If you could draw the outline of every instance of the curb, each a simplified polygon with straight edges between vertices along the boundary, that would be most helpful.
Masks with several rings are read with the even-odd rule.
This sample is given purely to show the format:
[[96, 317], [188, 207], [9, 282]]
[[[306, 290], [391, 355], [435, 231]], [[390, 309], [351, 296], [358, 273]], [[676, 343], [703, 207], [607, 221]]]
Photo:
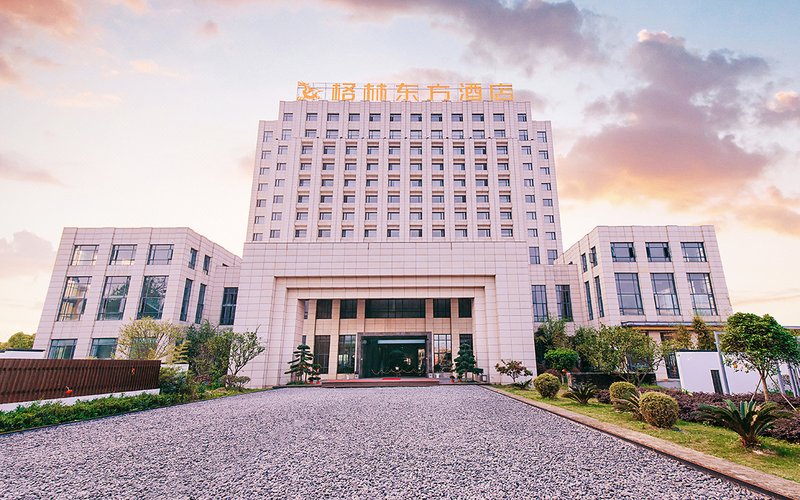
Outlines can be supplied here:
[[733, 482], [756, 492], [780, 499], [800, 500], [800, 484], [766, 473], [666, 441], [658, 438], [603, 422], [591, 417], [519, 396], [494, 387], [485, 386], [485, 389], [564, 418], [655, 452], [717, 477]]

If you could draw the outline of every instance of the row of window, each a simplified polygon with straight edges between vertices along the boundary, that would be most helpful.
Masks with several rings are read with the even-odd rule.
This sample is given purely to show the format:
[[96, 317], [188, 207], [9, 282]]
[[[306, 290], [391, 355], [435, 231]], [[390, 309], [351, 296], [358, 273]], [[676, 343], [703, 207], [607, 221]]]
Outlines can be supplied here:
[[[455, 129], [451, 131], [451, 136], [446, 136], [443, 130], [431, 130], [428, 136], [424, 136], [422, 129], [413, 129], [409, 131], [407, 136], [403, 136], [402, 131], [398, 129], [390, 129], [387, 136], [383, 131], [376, 129], [369, 129], [365, 138], [360, 129], [348, 129], [346, 135], [340, 135], [339, 129], [326, 129], [324, 139], [432, 139], [436, 140], [443, 139], [509, 139], [505, 129], [493, 129], [490, 137], [486, 137], [486, 131], [481, 129], [473, 129], [469, 137], [465, 136], [464, 129]], [[318, 128], [306, 128], [303, 132], [303, 139], [315, 139], [320, 138]], [[517, 135], [519, 141], [531, 141], [528, 129], [519, 129]], [[281, 140], [289, 140], [293, 138], [292, 129], [283, 129], [281, 133]], [[543, 143], [547, 142], [546, 131], [536, 131], [536, 140]], [[266, 131], [264, 137], [265, 142], [272, 139], [272, 131]]]
[[[333, 211], [320, 211], [318, 217], [320, 221], [329, 221], [333, 220]], [[410, 221], [423, 221], [423, 212], [419, 211], [411, 211], [408, 213]], [[476, 219], [486, 221], [491, 220], [491, 212], [487, 211], [476, 211]], [[400, 221], [400, 211], [388, 211], [386, 214], [386, 220], [393, 221]], [[378, 221], [378, 212], [374, 211], [366, 211], [364, 214], [364, 220], [369, 221]], [[431, 220], [444, 221], [446, 213], [443, 211], [431, 211]], [[308, 221], [308, 211], [297, 211], [295, 217], [295, 221]], [[342, 213], [341, 221], [355, 221], [355, 212], [349, 211]], [[455, 220], [466, 221], [468, 213], [464, 211], [453, 212]], [[513, 220], [512, 211], [501, 211], [499, 215], [500, 220]], [[272, 221], [283, 221], [282, 212], [272, 212], [270, 219]], [[254, 217], [254, 224], [262, 224], [266, 223], [266, 216], [259, 216]], [[537, 220], [537, 212], [526, 212], [526, 220]], [[555, 223], [555, 216], [551, 214], [545, 214], [545, 223]]]
[[[367, 144], [366, 151], [367, 156], [376, 156], [380, 154], [380, 144]], [[488, 156], [488, 150], [487, 145], [475, 145], [473, 151], [475, 156]], [[413, 156], [423, 156], [423, 146], [411, 144], [409, 148], [409, 154]], [[430, 150], [430, 156], [444, 156], [444, 147], [440, 145], [431, 145]], [[322, 155], [336, 155], [336, 146], [332, 144], [325, 144], [322, 148]], [[401, 146], [389, 144], [388, 149], [388, 156], [401, 156]], [[312, 155], [314, 150], [313, 144], [301, 144], [300, 155]], [[345, 155], [353, 156], [358, 154], [358, 145], [345, 145]], [[466, 156], [466, 150], [463, 145], [455, 145], [453, 149], [453, 156]], [[500, 156], [507, 156], [509, 152], [508, 145], [496, 145], [496, 154]], [[534, 154], [531, 145], [521, 145], [520, 150], [522, 155], [530, 156]], [[537, 150], [537, 156], [538, 160], [549, 160], [549, 152], [545, 150]], [[277, 155], [287, 155], [289, 151], [289, 145], [279, 145], [277, 149]], [[262, 160], [270, 159], [272, 155], [271, 150], [262, 150], [261, 155]]]
[[[356, 194], [346, 194], [341, 195], [343, 204], [351, 205], [356, 203]], [[477, 194], [475, 197], [475, 203], [480, 204], [490, 204], [490, 195], [486, 194]], [[501, 204], [512, 204], [512, 195], [509, 193], [502, 193], [498, 195], [498, 199]], [[321, 194], [319, 198], [319, 203], [330, 204], [334, 202], [334, 194]], [[414, 204], [423, 204], [423, 194], [411, 194], [409, 197], [409, 203]], [[445, 194], [433, 194], [430, 201], [435, 204], [445, 204]], [[365, 204], [378, 204], [378, 194], [367, 194], [364, 198]], [[299, 194], [296, 199], [296, 203], [301, 204], [310, 204], [310, 194]], [[400, 194], [391, 194], [387, 196], [387, 203], [397, 204], [401, 203]], [[454, 202], [458, 204], [467, 204], [467, 194], [458, 194], [454, 196]], [[272, 204], [282, 204], [284, 201], [284, 195], [273, 195]], [[257, 199], [256, 208], [267, 207], [266, 199]], [[553, 186], [549, 183], [542, 183], [541, 188], [545, 191], [551, 191]], [[535, 195], [530, 195], [526, 199], [526, 203], [535, 203]], [[551, 201], [544, 206], [552, 206], [552, 198]]]
[[[281, 231], [277, 228], [266, 233], [256, 232], [252, 234], [252, 242], [264, 241], [264, 235], [268, 234], [269, 239], [277, 239], [281, 237]], [[491, 228], [478, 227], [476, 233], [478, 238], [492, 238]], [[431, 238], [446, 238], [446, 229], [433, 227], [431, 231]], [[423, 238], [423, 227], [411, 227], [409, 231], [410, 238]], [[469, 238], [469, 232], [467, 228], [456, 227], [453, 234], [458, 238]], [[332, 238], [332, 229], [322, 228], [317, 230], [317, 238]], [[363, 232], [364, 238], [378, 238], [378, 230], [374, 228], [365, 228]], [[400, 238], [400, 228], [387, 228], [386, 232], [387, 238]], [[514, 238], [513, 228], [501, 227], [500, 236], [504, 238]], [[346, 228], [341, 230], [341, 238], [355, 238], [355, 229]], [[309, 233], [307, 229], [294, 229], [294, 238], [307, 238]], [[539, 231], [535, 229], [528, 229], [528, 237], [537, 237]], [[548, 263], [552, 264], [558, 255], [554, 254], [551, 261], [550, 252], [556, 252], [548, 249]], [[546, 232], [547, 239], [556, 240], [556, 232]]]
[[[383, 116], [382, 113], [367, 113], [367, 120], [370, 122], [380, 122]], [[423, 113], [410, 113], [408, 118], [410, 122], [423, 122]], [[484, 113], [471, 113], [471, 122], [485, 122], [485, 117]], [[389, 113], [389, 122], [401, 122], [403, 119], [403, 113]], [[434, 122], [442, 122], [444, 117], [443, 113], [430, 113], [429, 121]], [[450, 118], [452, 122], [464, 122], [464, 113], [451, 113]], [[360, 122], [362, 115], [359, 113], [350, 113], [346, 116], [349, 122]], [[340, 119], [340, 113], [327, 113], [326, 117], [326, 121], [331, 122], [338, 122]], [[492, 113], [492, 120], [496, 122], [505, 122], [505, 113]], [[308, 112], [305, 117], [306, 121], [317, 121], [320, 117], [318, 113], [312, 112]], [[283, 115], [283, 122], [289, 122], [294, 120], [294, 114], [286, 111]], [[528, 122], [526, 113], [517, 113], [517, 122]]]
[[[441, 172], [445, 170], [445, 162], [432, 162], [429, 166], [430, 171]], [[481, 162], [474, 162], [471, 167], [476, 171], [489, 171], [489, 163]], [[423, 172], [423, 162], [412, 162], [408, 164], [408, 169], [412, 172]], [[326, 161], [321, 164], [321, 170], [325, 172], [331, 172], [335, 170], [335, 163]], [[455, 162], [450, 165], [452, 169], [457, 172], [466, 171], [466, 163]], [[391, 172], [401, 170], [401, 162], [391, 162], [387, 164], [386, 169]], [[372, 161], [366, 161], [366, 171], [379, 171], [379, 163]], [[344, 171], [357, 171], [357, 163], [349, 161], [344, 163]], [[509, 171], [509, 164], [506, 162], [497, 162], [495, 168], [499, 171]], [[301, 162], [299, 171], [311, 171], [313, 164], [306, 162]], [[283, 162], [276, 163], [276, 171], [287, 171], [287, 163]], [[551, 174], [549, 166], [540, 166], [540, 174], [549, 176]], [[268, 175], [270, 168], [265, 166], [259, 168], [259, 175]], [[529, 171], [533, 171], [533, 163], [522, 163], [523, 170]]]
[[[55, 339], [50, 342], [48, 353], [48, 359], [73, 359], [75, 354], [75, 350], [77, 343], [77, 339]], [[117, 338], [93, 338], [89, 354], [89, 358], [108, 359], [113, 357], [117, 344]]]
[[[365, 188], [379, 188], [379, 178], [372, 176], [366, 178], [364, 184]], [[474, 179], [474, 183], [476, 188], [489, 187], [489, 180], [487, 176], [481, 176]], [[397, 188], [401, 187], [401, 179], [398, 177], [389, 177], [386, 181], [387, 187], [392, 188]], [[412, 177], [409, 181], [409, 188], [423, 188], [423, 181], [421, 177]], [[430, 180], [432, 188], [441, 188], [445, 187], [445, 179], [442, 177], [436, 177]], [[310, 177], [301, 177], [298, 181], [298, 188], [311, 188], [312, 181]], [[466, 178], [462, 177], [457, 177], [452, 180], [455, 188], [466, 188]], [[335, 181], [332, 177], [323, 177], [320, 183], [320, 187], [334, 187]], [[357, 180], [352, 177], [348, 177], [343, 180], [343, 186], [346, 188], [354, 188], [357, 184]], [[509, 177], [501, 177], [497, 179], [498, 187], [510, 187], [511, 183]], [[274, 180], [274, 188], [280, 188], [285, 186], [285, 179], [279, 178]], [[523, 187], [534, 187], [534, 178], [525, 178], [523, 181]], [[269, 183], [265, 182], [259, 182], [257, 186], [258, 191], [267, 191], [269, 187]], [[462, 196], [466, 199], [466, 194], [456, 196]], [[552, 184], [548, 190], [552, 190]]]
[[[368, 319], [393, 318], [426, 318], [426, 299], [365, 299], [364, 317]], [[339, 319], [356, 319], [358, 315], [358, 299], [340, 299], [339, 304]], [[451, 299], [445, 299], [433, 299], [433, 318], [451, 318]], [[332, 319], [333, 299], [316, 299], [315, 319]], [[458, 298], [458, 318], [472, 318], [472, 298]], [[308, 301], [303, 301], [304, 319], [308, 319]]]
[[[647, 258], [648, 262], [672, 262], [672, 252], [668, 242], [646, 242], [645, 245]], [[613, 262], [636, 262], [636, 254], [633, 242], [613, 242], [610, 243]], [[705, 248], [703, 242], [680, 242], [684, 262], [707, 262], [707, 258]], [[588, 262], [594, 267], [598, 263], [596, 247], [591, 247], [587, 260], [587, 254], [581, 254], [581, 264], [583, 273], [588, 271]]]
[[[112, 246], [108, 265], [134, 265], [136, 258], [137, 244], [116, 244]], [[169, 265], [173, 258], [173, 244], [150, 244], [147, 259], [147, 265]], [[74, 246], [70, 265], [92, 265], [96, 264], [99, 245], [89, 245], [83, 244]], [[188, 265], [189, 269], [195, 269], [198, 255], [198, 251], [191, 247], [188, 258]], [[203, 262], [203, 271], [208, 275], [211, 265], [211, 256], [205, 254]]]

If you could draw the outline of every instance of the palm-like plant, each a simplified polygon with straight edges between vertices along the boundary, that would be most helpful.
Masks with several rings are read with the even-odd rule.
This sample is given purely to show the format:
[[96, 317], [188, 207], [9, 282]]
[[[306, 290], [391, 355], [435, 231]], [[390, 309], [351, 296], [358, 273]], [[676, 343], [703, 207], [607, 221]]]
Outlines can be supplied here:
[[759, 437], [768, 429], [772, 427], [777, 420], [789, 416], [790, 412], [782, 410], [774, 403], [769, 402], [758, 405], [755, 401], [741, 402], [737, 405], [732, 400], [724, 400], [725, 406], [720, 407], [704, 404], [699, 407], [700, 412], [718, 425], [732, 430], [738, 434], [744, 447], [749, 448], [759, 445]]
[[634, 393], [625, 394], [620, 398], [614, 398], [613, 402], [617, 404], [623, 411], [630, 412], [633, 419], [639, 421], [643, 420], [640, 410], [640, 399], [641, 395], [638, 391]]
[[564, 397], [575, 401], [582, 405], [587, 405], [592, 397], [594, 397], [598, 390], [597, 387], [592, 384], [577, 383], [570, 387], [570, 391], [569, 391], [563, 395]]

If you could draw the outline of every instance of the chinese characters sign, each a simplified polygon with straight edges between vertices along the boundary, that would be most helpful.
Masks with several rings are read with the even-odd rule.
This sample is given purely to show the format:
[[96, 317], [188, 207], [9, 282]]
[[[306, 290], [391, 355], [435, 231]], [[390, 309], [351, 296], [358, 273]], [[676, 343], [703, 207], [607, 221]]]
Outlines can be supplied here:
[[453, 84], [367, 83], [360, 84], [352, 83], [309, 83], [298, 81], [296, 100], [368, 101], [513, 101], [513, 90], [511, 84], [500, 83], [496, 84], [464, 83]]

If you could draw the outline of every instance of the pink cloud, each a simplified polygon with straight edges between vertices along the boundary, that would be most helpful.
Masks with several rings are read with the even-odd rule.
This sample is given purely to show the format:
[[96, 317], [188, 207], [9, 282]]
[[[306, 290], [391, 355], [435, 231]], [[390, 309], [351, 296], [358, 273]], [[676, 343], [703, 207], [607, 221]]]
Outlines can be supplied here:
[[202, 36], [209, 37], [213, 37], [219, 34], [219, 28], [218, 24], [210, 20], [209, 20], [204, 23], [198, 28], [198, 33]]
[[63, 36], [69, 36], [74, 34], [79, 24], [79, 9], [74, 1], [66, 0], [38, 0], [34, 1], [24, 0], [0, 0], [0, 15], [17, 24], [31, 24]]
[[794, 91], [780, 91], [775, 93], [771, 100], [767, 102], [765, 109], [762, 110], [760, 117], [763, 123], [771, 125], [777, 125], [789, 121], [800, 121], [800, 94]]
[[51, 268], [54, 255], [52, 244], [48, 241], [28, 231], [21, 231], [13, 234], [12, 238], [0, 238], [0, 261], [2, 265], [0, 269], [0, 278], [8, 278], [22, 276], [31, 276], [47, 271]]
[[63, 185], [61, 181], [45, 170], [24, 166], [4, 155], [0, 154], [0, 179], [7, 181], [15, 181], [36, 183], [40, 184]]

